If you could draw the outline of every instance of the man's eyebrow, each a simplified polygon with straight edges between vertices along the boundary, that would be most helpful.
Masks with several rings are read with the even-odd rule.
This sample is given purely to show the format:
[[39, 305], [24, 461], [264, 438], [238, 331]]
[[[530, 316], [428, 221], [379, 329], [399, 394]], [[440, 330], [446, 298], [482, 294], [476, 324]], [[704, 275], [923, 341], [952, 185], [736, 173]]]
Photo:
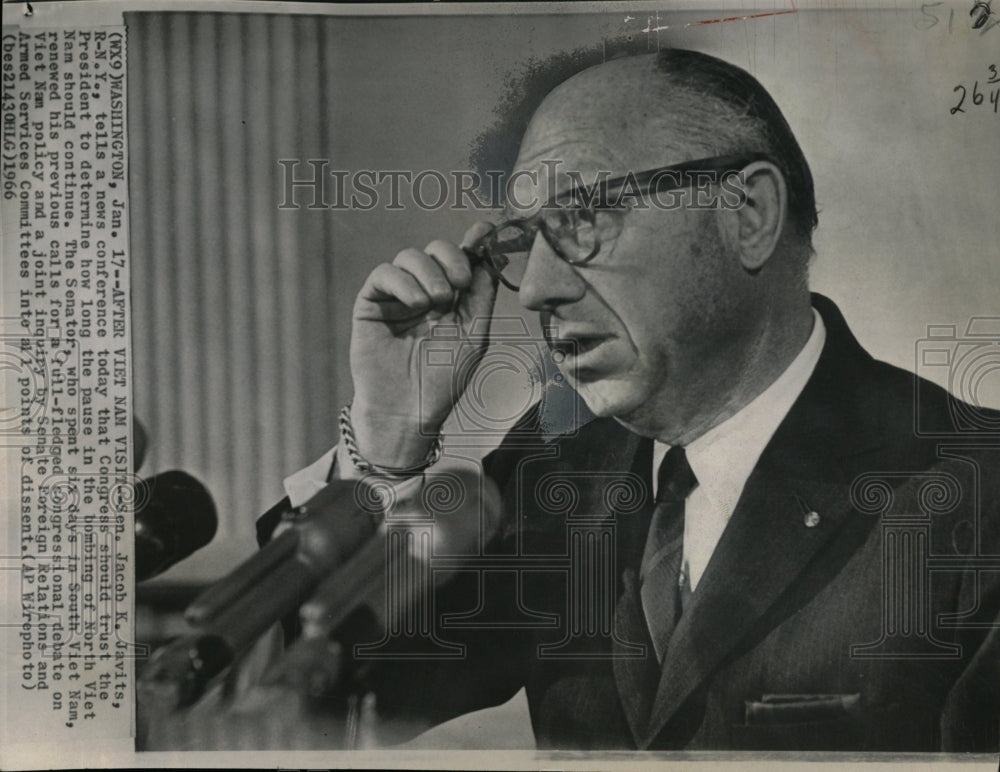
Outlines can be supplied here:
[[534, 207], [529, 213], [521, 212], [514, 213], [505, 205], [502, 214], [503, 221], [524, 221], [529, 220], [539, 213], [545, 204]]
[[[564, 165], [567, 155], [576, 163], [585, 162], [600, 168], [610, 168], [624, 163], [624, 159], [619, 157], [613, 148], [602, 143], [598, 143], [591, 139], [580, 138], [574, 140], [554, 139], [543, 147], [535, 149], [531, 155], [518, 158], [517, 168], [537, 168], [547, 162], [556, 162], [560, 165]], [[580, 147], [584, 148], [583, 152], [577, 151]]]
[[592, 179], [588, 180], [584, 179], [583, 174], [577, 170], [570, 170], [566, 172], [571, 184], [566, 190], [559, 192], [555, 197], [556, 201], [561, 198], [568, 199], [573, 203], [587, 207], [592, 207], [600, 193], [607, 188], [607, 183], [618, 178], [618, 175], [613, 174], [609, 169], [601, 169], [596, 171], [591, 175]]

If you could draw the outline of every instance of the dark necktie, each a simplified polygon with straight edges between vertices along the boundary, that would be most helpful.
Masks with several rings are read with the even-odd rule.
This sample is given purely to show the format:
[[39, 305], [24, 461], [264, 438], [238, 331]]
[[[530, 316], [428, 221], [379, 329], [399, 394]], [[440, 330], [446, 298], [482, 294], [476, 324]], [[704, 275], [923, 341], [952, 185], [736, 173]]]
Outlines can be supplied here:
[[644, 614], [658, 660], [662, 662], [670, 637], [681, 614], [684, 589], [680, 586], [683, 579], [681, 571], [683, 543], [685, 499], [697, 485], [697, 481], [688, 463], [684, 447], [672, 447], [663, 458], [658, 474], [658, 486], [650, 527], [640, 568], [640, 596]]

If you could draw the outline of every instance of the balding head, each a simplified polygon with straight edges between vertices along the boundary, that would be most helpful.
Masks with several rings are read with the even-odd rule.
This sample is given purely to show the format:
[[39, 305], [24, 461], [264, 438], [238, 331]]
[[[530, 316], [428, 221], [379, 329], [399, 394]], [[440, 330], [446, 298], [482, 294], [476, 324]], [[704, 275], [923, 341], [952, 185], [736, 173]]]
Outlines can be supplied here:
[[759, 152], [770, 155], [788, 183], [788, 229], [807, 253], [817, 220], [812, 179], [808, 165], [781, 111], [757, 80], [741, 69], [716, 58], [693, 51], [669, 49], [659, 53], [619, 58], [585, 69], [552, 90], [535, 113], [522, 140], [516, 169], [542, 169], [541, 162], [558, 160], [561, 172], [577, 170], [584, 176], [604, 169], [620, 175], [698, 158]]
[[[658, 72], [655, 54], [617, 59], [585, 70], [568, 79], [549, 94], [533, 117], [523, 138], [518, 164], [522, 166], [574, 141], [606, 148], [606, 161], [622, 172], [659, 166], [686, 159], [676, 131], [672, 131], [672, 118], [679, 108], [679, 95]], [[570, 167], [573, 159], [564, 157], [563, 162]]]

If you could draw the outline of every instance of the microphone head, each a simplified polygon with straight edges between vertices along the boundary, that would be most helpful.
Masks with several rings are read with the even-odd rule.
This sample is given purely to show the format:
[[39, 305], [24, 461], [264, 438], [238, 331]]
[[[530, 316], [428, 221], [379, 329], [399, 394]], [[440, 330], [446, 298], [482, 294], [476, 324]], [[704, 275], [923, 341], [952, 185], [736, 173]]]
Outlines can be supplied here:
[[133, 435], [133, 473], [138, 472], [144, 461], [148, 447], [149, 442], [148, 435], [143, 425], [137, 418], [133, 417], [132, 423]]
[[207, 489], [192, 476], [182, 471], [172, 470], [154, 476], [137, 484], [145, 488], [143, 492], [137, 491], [136, 500], [146, 502], [135, 515], [136, 581], [142, 581], [162, 573], [174, 564], [210, 542], [216, 533], [218, 522], [215, 505]]

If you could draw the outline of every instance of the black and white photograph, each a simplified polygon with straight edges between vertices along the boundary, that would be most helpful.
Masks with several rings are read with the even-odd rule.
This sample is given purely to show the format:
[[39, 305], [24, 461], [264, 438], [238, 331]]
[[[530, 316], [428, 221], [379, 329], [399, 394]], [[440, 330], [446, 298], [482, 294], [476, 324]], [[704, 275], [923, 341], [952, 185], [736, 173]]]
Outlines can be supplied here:
[[290, 4], [250, 1], [210, 3], [78, 2], [4, 8], [4, 281], [0, 351], [5, 380], [0, 452], [7, 473], [2, 736], [12, 769], [59, 765], [60, 742], [91, 766], [294, 765], [342, 767], [588, 769], [683, 763], [896, 762], [996, 766], [1000, 742], [1000, 5], [991, 2], [797, 3]]

